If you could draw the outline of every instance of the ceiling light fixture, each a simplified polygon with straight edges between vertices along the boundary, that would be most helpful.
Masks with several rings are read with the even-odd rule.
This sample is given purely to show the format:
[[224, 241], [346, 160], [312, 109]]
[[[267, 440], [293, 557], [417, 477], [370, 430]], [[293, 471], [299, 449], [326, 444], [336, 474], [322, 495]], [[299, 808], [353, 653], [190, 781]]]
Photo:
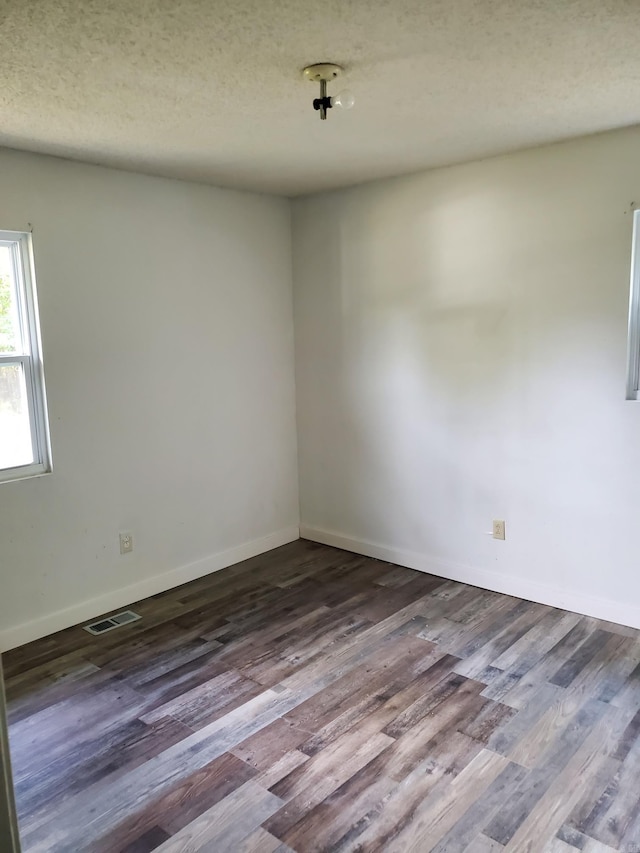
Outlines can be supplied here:
[[353, 105], [355, 99], [350, 91], [344, 90], [331, 97], [327, 96], [327, 83], [338, 78], [345, 71], [342, 67], [332, 63], [318, 63], [303, 68], [303, 76], [312, 82], [320, 82], [320, 97], [313, 100], [313, 108], [320, 112], [320, 118], [325, 121], [327, 117], [327, 110], [333, 107], [339, 107], [343, 109], [350, 109]]

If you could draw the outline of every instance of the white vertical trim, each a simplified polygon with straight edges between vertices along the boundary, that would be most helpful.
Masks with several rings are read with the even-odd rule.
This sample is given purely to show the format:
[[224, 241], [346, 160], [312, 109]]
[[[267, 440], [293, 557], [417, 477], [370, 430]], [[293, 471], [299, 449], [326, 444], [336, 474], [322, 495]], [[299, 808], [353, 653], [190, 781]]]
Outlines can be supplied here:
[[640, 210], [635, 210], [633, 217], [633, 229], [631, 263], [628, 332], [627, 383], [626, 394], [626, 400], [638, 400], [640, 385]]

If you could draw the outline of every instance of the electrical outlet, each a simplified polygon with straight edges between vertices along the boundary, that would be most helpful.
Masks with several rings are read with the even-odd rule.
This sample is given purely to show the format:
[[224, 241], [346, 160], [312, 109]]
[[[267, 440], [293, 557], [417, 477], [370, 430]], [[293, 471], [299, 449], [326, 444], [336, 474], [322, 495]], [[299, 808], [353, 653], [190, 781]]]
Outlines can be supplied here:
[[133, 551], [133, 539], [132, 534], [128, 533], [120, 533], [119, 536], [120, 550], [120, 554], [125, 554], [129, 553]]
[[493, 538], [499, 540], [505, 540], [506, 537], [505, 532], [505, 520], [493, 520]]

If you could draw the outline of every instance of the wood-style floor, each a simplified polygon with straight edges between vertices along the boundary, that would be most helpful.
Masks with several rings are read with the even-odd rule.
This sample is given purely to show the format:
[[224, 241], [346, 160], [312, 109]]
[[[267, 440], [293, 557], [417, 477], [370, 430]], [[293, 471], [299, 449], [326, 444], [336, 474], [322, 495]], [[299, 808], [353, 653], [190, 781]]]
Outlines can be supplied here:
[[640, 851], [640, 632], [441, 579], [302, 540], [134, 606], [144, 620], [94, 639], [78, 627], [30, 644], [4, 656], [15, 781], [24, 851], [48, 853], [142, 853], [318, 851], [543, 851], [549, 853]]

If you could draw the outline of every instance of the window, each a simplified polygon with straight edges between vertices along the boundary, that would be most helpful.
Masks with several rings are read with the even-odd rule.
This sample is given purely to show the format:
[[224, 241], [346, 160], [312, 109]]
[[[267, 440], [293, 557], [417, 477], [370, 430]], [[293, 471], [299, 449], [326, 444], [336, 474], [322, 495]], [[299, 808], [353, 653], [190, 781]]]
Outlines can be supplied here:
[[45, 473], [51, 470], [51, 460], [34, 275], [30, 233], [0, 231], [0, 481], [14, 480]]
[[627, 400], [640, 400], [640, 210], [635, 210], [633, 218], [633, 231], [629, 312], [628, 350], [627, 395]]

